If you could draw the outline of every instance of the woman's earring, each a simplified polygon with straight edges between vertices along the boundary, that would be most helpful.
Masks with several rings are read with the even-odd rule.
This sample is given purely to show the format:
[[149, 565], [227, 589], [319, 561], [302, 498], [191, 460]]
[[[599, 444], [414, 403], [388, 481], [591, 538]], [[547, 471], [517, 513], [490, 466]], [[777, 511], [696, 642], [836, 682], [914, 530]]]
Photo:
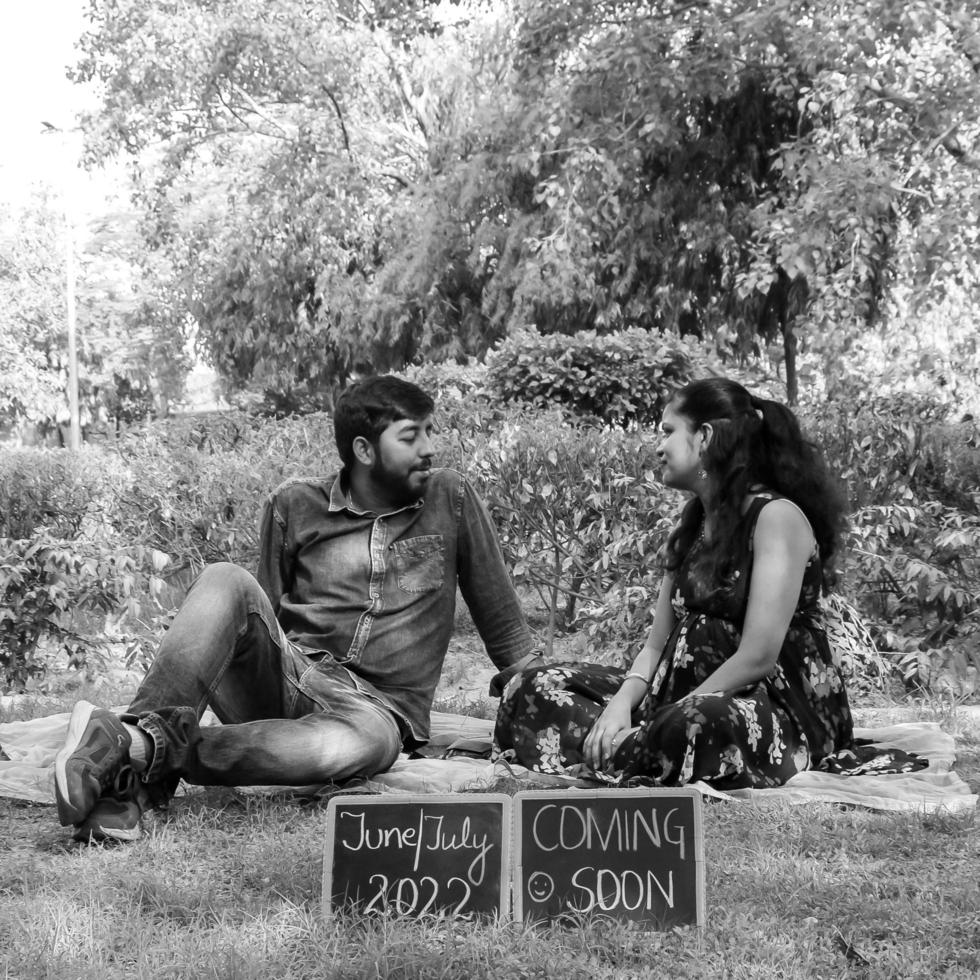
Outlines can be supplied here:
[[708, 478], [708, 474], [704, 468], [700, 468], [698, 475], [701, 480], [705, 480]]

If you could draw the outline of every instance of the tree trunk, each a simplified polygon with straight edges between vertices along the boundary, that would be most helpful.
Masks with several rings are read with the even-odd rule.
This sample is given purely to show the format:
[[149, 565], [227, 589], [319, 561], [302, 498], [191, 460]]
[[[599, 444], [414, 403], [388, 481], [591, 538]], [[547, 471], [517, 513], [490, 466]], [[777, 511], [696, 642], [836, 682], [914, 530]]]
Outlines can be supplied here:
[[794, 328], [794, 318], [788, 318], [782, 327], [786, 374], [786, 380], [787, 400], [790, 405], [796, 406], [798, 398], [797, 351], [797, 339]]

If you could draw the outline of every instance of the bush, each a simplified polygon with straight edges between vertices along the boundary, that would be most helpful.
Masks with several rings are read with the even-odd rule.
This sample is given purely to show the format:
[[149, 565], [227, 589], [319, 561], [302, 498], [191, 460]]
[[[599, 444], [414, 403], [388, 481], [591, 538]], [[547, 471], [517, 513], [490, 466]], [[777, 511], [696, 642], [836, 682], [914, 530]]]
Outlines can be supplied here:
[[801, 418], [809, 435], [822, 446], [832, 467], [846, 483], [852, 509], [887, 503], [911, 503], [927, 497], [980, 513], [980, 429], [974, 421], [953, 422], [948, 419], [949, 407], [930, 397], [905, 393], [880, 395], [866, 385], [847, 398], [802, 409]]
[[469, 399], [486, 397], [487, 370], [485, 366], [474, 361], [470, 361], [465, 364], [458, 364], [450, 362], [411, 366], [396, 374], [417, 385], [434, 398], [437, 404], [437, 410], [444, 404], [450, 404]]
[[167, 449], [174, 451], [190, 449], [211, 453], [236, 449], [247, 444], [250, 440], [256, 427], [261, 426], [261, 417], [234, 410], [224, 410], [193, 413], [146, 421], [140, 425], [130, 427], [119, 443], [125, 453], [140, 442], [150, 441], [160, 450]]
[[70, 664], [77, 666], [84, 664], [91, 651], [101, 644], [100, 639], [82, 635], [75, 629], [77, 612], [84, 610], [107, 611], [128, 597], [135, 587], [138, 571], [138, 559], [131, 555], [109, 555], [58, 540], [43, 532], [30, 540], [0, 539], [0, 672], [6, 688], [23, 689], [29, 680], [45, 672], [45, 664], [37, 656], [39, 647], [46, 641], [66, 652]]
[[973, 421], [949, 421], [949, 406], [929, 395], [906, 392], [879, 394], [865, 381], [862, 388], [852, 385], [845, 398], [800, 412], [808, 432], [825, 450], [830, 468], [845, 480], [853, 514], [842, 565], [848, 589], [872, 624], [879, 644], [888, 651], [904, 645], [903, 634], [915, 634], [917, 646], [932, 647], [977, 630], [980, 599], [980, 433]]
[[133, 476], [119, 497], [116, 526], [119, 536], [165, 553], [172, 558], [171, 574], [186, 569], [196, 571], [214, 561], [231, 561], [254, 570], [258, 556], [258, 522], [264, 500], [279, 483], [294, 476], [321, 475], [339, 467], [332, 439], [332, 421], [322, 413], [280, 420], [215, 413], [204, 426], [179, 419], [172, 425], [157, 422], [128, 437], [119, 449]]
[[38, 649], [66, 651], [70, 663], [79, 664], [99, 650], [102, 622], [95, 635], [80, 628], [80, 621], [118, 609], [130, 623], [157, 635], [169, 619], [168, 580], [174, 601], [180, 600], [187, 579], [209, 561], [230, 560], [254, 569], [257, 561], [257, 527], [260, 510], [268, 493], [289, 476], [324, 473], [338, 465], [332, 442], [330, 418], [322, 415], [276, 421], [226, 413], [151, 423], [131, 431], [109, 451], [92, 447], [75, 454], [59, 451], [20, 450], [0, 454], [3, 553], [0, 583], [4, 589], [0, 638], [0, 680], [17, 687], [44, 670]]
[[823, 613], [822, 622], [831, 650], [838, 659], [850, 693], [859, 692], [865, 694], [883, 689], [893, 668], [880, 654], [869, 630], [856, 608], [839, 593], [832, 593], [822, 597], [821, 606]]
[[542, 335], [530, 329], [509, 335], [487, 358], [490, 390], [502, 401], [513, 401], [544, 408], [562, 406], [579, 417], [597, 419], [606, 425], [657, 424], [671, 391], [692, 378], [692, 361], [688, 348], [679, 340], [635, 327], [619, 333], [600, 335], [588, 330], [571, 336], [556, 334]]
[[660, 578], [660, 552], [680, 505], [680, 496], [664, 488], [655, 477], [649, 436], [642, 431], [611, 430], [567, 420], [560, 411], [541, 412], [519, 407], [500, 409], [471, 404], [469, 412], [458, 412], [451, 432], [462, 466], [488, 504], [516, 585], [537, 591], [548, 614], [546, 650], [558, 631], [583, 628], [597, 659], [627, 657], [644, 635]]
[[75, 454], [57, 450], [27, 448], [0, 451], [0, 538], [27, 538], [40, 529], [46, 529], [56, 536], [70, 538], [78, 534], [87, 518], [96, 517], [105, 509], [106, 498], [118, 478], [118, 468], [107, 464], [104, 454], [96, 450], [88, 450]]
[[902, 633], [915, 632], [924, 648], [938, 646], [957, 634], [977, 631], [980, 602], [980, 518], [933, 501], [922, 504], [884, 504], [862, 507], [853, 517], [846, 555], [846, 579], [868, 615], [879, 624], [880, 629]]
[[[124, 610], [127, 623], [158, 634], [191, 575], [211, 561], [228, 560], [255, 568], [258, 517], [266, 495], [287, 477], [326, 474], [338, 468], [329, 415], [273, 420], [230, 412], [151, 423], [119, 440], [111, 451], [91, 448], [79, 453], [27, 450], [0, 453], [3, 610], [0, 669], [10, 683], [21, 684], [43, 668], [35, 652], [47, 642], [79, 663], [99, 646], [72, 615]], [[597, 416], [576, 419], [563, 401], [546, 409], [505, 402], [490, 387], [482, 368], [470, 364], [404, 372], [436, 396], [442, 441], [439, 460], [471, 477], [490, 508], [517, 586], [538, 593], [547, 615], [545, 647], [563, 630], [584, 634], [590, 660], [628, 662], [645, 638], [661, 575], [660, 552], [680, 508], [681, 497], [661, 486], [653, 457], [656, 435], [647, 428], [602, 425]], [[924, 410], [908, 418], [901, 404], [868, 397], [848, 411], [838, 405], [802, 412], [809, 431], [828, 448], [830, 466], [846, 473], [853, 498], [859, 503], [842, 566], [849, 592], [872, 623], [878, 646], [910, 653], [910, 646], [937, 647], [980, 627], [980, 516], [975, 505], [977, 456], [965, 423], [953, 424]], [[927, 491], [940, 499], [921, 502]]]

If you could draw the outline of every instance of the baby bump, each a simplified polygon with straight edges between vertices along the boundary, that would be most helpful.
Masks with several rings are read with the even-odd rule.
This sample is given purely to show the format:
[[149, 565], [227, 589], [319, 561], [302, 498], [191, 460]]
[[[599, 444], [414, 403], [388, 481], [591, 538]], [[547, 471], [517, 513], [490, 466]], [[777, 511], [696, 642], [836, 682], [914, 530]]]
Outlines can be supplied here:
[[673, 702], [694, 690], [722, 664], [734, 654], [740, 641], [740, 631], [731, 621], [698, 613], [689, 613], [675, 628], [667, 647], [669, 661], [663, 685], [659, 688], [657, 699], [659, 703]]

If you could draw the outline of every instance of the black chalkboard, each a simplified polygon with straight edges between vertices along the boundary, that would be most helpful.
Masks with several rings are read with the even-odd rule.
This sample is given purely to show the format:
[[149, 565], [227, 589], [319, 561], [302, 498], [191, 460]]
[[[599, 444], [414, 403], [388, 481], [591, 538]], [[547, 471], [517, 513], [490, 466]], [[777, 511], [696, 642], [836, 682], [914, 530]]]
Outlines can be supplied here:
[[677, 925], [704, 925], [704, 870], [700, 796], [695, 789], [624, 789], [521, 792], [515, 798], [514, 914], [519, 921], [558, 920], [579, 915], [602, 915], [639, 922], [652, 929], [668, 929]]
[[323, 909], [327, 917], [342, 909], [412, 916], [433, 914], [466, 915], [473, 914], [510, 915], [510, 885], [511, 798], [504, 794], [479, 794], [379, 796], [339, 796], [329, 800], [323, 876]]

